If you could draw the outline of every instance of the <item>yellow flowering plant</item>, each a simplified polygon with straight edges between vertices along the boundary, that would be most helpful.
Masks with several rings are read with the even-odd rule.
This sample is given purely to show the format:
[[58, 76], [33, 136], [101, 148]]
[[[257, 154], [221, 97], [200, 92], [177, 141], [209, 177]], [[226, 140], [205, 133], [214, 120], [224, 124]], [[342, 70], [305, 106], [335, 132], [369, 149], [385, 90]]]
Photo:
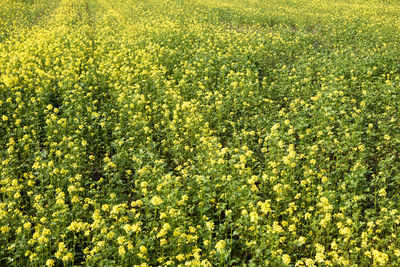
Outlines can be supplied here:
[[7, 266], [248, 266], [398, 266], [400, 262], [399, 224], [400, 116], [400, 74], [398, 37], [400, 33], [400, 9], [396, 1], [279, 0], [168, 0], [0, 0], [0, 264]]

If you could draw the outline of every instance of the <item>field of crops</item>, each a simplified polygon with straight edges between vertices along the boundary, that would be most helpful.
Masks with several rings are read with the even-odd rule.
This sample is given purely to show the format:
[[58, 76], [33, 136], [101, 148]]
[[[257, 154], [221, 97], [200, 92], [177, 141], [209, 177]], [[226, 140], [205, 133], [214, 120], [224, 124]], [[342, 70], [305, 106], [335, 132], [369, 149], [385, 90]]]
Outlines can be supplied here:
[[0, 266], [387, 266], [400, 266], [400, 6], [398, 1], [365, 0], [0, 0]]

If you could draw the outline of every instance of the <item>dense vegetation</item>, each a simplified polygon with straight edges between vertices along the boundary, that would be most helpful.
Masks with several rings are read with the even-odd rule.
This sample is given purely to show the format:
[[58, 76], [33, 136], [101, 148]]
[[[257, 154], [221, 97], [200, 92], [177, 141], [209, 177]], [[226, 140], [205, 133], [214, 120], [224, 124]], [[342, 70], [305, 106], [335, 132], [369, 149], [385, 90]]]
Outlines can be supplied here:
[[400, 42], [400, 7], [397, 1], [247, 0], [0, 0], [0, 265], [5, 266], [117, 266], [233, 266], [346, 266], [400, 266], [400, 190]]

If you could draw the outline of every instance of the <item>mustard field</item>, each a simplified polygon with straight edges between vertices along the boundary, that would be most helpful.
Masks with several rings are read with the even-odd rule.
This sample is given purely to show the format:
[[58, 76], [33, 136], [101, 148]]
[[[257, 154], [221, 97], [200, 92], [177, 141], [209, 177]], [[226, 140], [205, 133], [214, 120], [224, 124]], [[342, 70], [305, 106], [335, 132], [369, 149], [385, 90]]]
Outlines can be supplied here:
[[0, 266], [400, 266], [400, 3], [395, 0], [105, 0], [0, 0]]

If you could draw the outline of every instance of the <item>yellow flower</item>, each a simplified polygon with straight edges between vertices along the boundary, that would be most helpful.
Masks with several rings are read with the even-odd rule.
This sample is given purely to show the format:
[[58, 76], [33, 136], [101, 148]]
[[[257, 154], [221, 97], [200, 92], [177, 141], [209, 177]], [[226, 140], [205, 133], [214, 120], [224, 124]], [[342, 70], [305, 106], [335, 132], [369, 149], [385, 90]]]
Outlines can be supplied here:
[[58, 250], [61, 252], [63, 252], [66, 247], [64, 242], [59, 242], [58, 245]]
[[305, 265], [308, 267], [313, 266], [315, 266], [314, 260], [313, 260], [309, 258], [308, 257], [305, 261]]
[[304, 236], [300, 236], [298, 240], [298, 242], [300, 245], [304, 245], [306, 241], [306, 238]]
[[261, 202], [260, 200], [257, 204], [259, 207], [260, 205], [261, 211], [262, 213], [266, 214], [271, 211], [270, 205], [269, 201]]
[[48, 259], [46, 262], [46, 266], [50, 267], [54, 266], [54, 262], [55, 263], [53, 259]]
[[251, 212], [250, 215], [250, 221], [256, 223], [257, 223], [258, 219], [258, 214], [255, 212]]
[[316, 253], [315, 260], [320, 263], [323, 263], [325, 260], [325, 255], [322, 253]]
[[383, 266], [388, 262], [389, 258], [387, 254], [374, 249], [372, 251], [373, 258], [375, 263], [381, 266]]
[[379, 196], [384, 197], [388, 194], [387, 193], [385, 189], [383, 188], [381, 189], [380, 189], [378, 193], [379, 193]]
[[284, 254], [283, 256], [282, 254], [282, 260], [285, 265], [289, 265], [291, 261], [291, 259], [289, 255], [288, 254]]
[[207, 229], [211, 231], [214, 229], [214, 223], [210, 221], [207, 221], [206, 224]]
[[142, 245], [139, 249], [142, 254], [143, 252], [143, 254], [147, 253], [147, 248], [146, 247]]
[[67, 262], [65, 261], [69, 261], [73, 259], [73, 254], [70, 252], [68, 253], [64, 256], [62, 257], [62, 261]]
[[124, 246], [120, 246], [119, 245], [118, 252], [120, 256], [124, 256], [126, 253], [125, 247]]
[[184, 254], [180, 254], [176, 256], [176, 259], [180, 261], [183, 261], [185, 258]]
[[157, 206], [163, 203], [163, 200], [158, 196], [154, 196], [151, 200], [151, 204], [155, 205], [156, 206]]
[[215, 246], [215, 248], [216, 248], [218, 252], [220, 252], [224, 249], [226, 245], [226, 241], [225, 240], [221, 240], [217, 242]]

